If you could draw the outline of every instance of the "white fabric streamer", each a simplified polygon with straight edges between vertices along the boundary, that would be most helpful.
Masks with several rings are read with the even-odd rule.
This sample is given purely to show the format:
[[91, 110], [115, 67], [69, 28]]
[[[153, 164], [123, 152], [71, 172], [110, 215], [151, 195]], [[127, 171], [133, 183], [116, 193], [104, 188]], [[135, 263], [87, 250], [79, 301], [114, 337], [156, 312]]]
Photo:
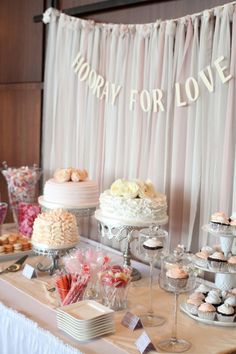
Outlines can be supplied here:
[[[235, 151], [236, 134], [235, 81], [235, 56], [236, 48], [235, 30], [236, 24], [235, 5], [232, 3], [219, 8], [179, 19], [142, 25], [125, 25], [97, 24], [93, 22], [71, 17], [53, 10], [50, 16], [45, 75], [43, 126], [43, 166], [46, 179], [51, 176], [56, 168], [74, 166], [88, 169], [90, 178], [99, 182], [101, 192], [109, 187], [116, 178], [150, 178], [158, 191], [166, 193], [169, 207], [169, 230], [172, 247], [180, 243], [193, 251], [211, 241], [201, 229], [202, 225], [207, 223], [211, 214], [216, 211], [223, 210], [230, 215], [235, 209], [236, 192]], [[111, 83], [122, 86], [114, 105], [96, 97], [85, 81], [81, 82], [71, 66], [79, 50], [86, 61], [96, 72]], [[143, 112], [137, 94], [133, 110], [129, 109], [130, 90], [151, 91], [158, 88], [163, 91], [165, 110]], [[175, 83], [179, 82], [182, 88], [190, 76], [196, 78], [200, 90], [198, 99], [182, 107], [176, 106]], [[221, 81], [215, 67], [214, 61], [223, 55], [234, 79], [225, 83]], [[212, 69], [214, 88], [213, 93], [209, 91], [199, 77], [199, 72], [206, 69], [209, 64]]]

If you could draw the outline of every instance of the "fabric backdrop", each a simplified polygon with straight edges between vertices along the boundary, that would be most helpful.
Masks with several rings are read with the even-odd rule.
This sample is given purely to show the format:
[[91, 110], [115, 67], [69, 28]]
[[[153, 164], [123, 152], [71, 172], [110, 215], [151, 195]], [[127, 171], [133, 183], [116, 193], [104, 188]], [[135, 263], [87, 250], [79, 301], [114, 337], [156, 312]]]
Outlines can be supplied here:
[[[151, 24], [131, 25], [103, 24], [71, 17], [52, 9], [45, 14], [45, 21], [49, 23], [45, 73], [43, 125], [43, 168], [45, 172], [45, 179], [49, 178], [57, 167], [78, 167], [87, 169], [91, 178], [98, 181], [101, 192], [109, 187], [116, 178], [139, 178], [144, 180], [150, 178], [157, 190], [167, 194], [169, 222], [168, 227], [172, 246], [182, 243], [189, 249], [196, 250], [201, 246], [212, 242], [201, 229], [214, 211], [222, 210], [229, 214], [236, 210], [235, 135], [236, 103], [235, 97], [236, 15], [235, 3], [227, 5], [176, 20], [160, 21]], [[123, 86], [114, 105], [96, 97], [85, 81], [81, 82], [71, 66], [79, 51], [94, 70], [110, 82]], [[165, 111], [151, 112], [143, 112], [137, 101], [132, 112], [129, 108], [130, 89], [149, 90], [159, 88], [164, 91]], [[191, 76], [199, 81], [200, 95], [198, 99], [183, 107], [176, 107], [175, 82], [183, 84]], [[234, 78], [223, 84], [215, 68], [214, 61], [221, 56], [225, 57], [225, 64]], [[198, 76], [199, 71], [205, 69], [209, 64], [212, 68], [212, 73], [214, 84], [214, 92], [210, 93]]]

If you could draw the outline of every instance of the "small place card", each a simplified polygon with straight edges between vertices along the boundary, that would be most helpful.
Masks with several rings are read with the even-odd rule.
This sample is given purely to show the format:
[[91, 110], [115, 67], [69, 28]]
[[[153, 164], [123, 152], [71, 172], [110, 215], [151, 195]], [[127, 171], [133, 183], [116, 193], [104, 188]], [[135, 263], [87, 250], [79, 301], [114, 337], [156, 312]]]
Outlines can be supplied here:
[[37, 276], [37, 274], [35, 268], [28, 264], [25, 264], [22, 274], [27, 278], [29, 279], [36, 278]]
[[122, 320], [122, 325], [133, 330], [140, 328], [144, 328], [143, 327], [142, 323], [139, 317], [135, 315], [128, 311], [127, 311]]
[[147, 353], [152, 350], [155, 350], [155, 348], [149, 337], [145, 331], [141, 334], [141, 336], [136, 340], [135, 344], [137, 348], [141, 354], [146, 353]]

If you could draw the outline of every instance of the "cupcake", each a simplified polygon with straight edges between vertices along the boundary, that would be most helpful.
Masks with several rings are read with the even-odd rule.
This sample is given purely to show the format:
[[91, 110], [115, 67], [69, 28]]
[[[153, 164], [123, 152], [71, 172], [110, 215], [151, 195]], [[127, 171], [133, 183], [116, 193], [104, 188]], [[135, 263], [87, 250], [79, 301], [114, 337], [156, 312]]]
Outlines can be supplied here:
[[213, 252], [214, 254], [214, 249], [212, 247], [208, 246], [204, 246], [201, 248], [201, 252], [207, 252], [210, 256]]
[[220, 297], [218, 292], [213, 290], [214, 291], [210, 291], [205, 299], [205, 302], [212, 305], [216, 308], [220, 305], [222, 304], [222, 300], [221, 297]]
[[198, 285], [200, 286], [194, 291], [197, 292], [203, 293], [203, 295], [207, 296], [208, 292], [209, 294], [210, 288], [203, 284]]
[[205, 299], [205, 295], [203, 293], [199, 292], [195, 292], [193, 293], [188, 297], [191, 299], [195, 300], [199, 300], [203, 301]]
[[211, 320], [213, 321], [215, 317], [216, 312], [216, 308], [211, 304], [207, 303], [204, 303], [200, 305], [198, 309], [198, 317], [202, 319]]
[[185, 287], [187, 284], [189, 276], [187, 272], [184, 269], [177, 266], [168, 270], [166, 273], [167, 278], [169, 285], [177, 289], [181, 289]]
[[212, 255], [208, 256], [207, 261], [208, 259], [208, 263], [209, 269], [210, 269], [214, 271], [223, 271], [223, 272], [227, 270], [227, 261], [223, 253], [221, 252], [214, 252]]
[[228, 270], [231, 272], [236, 272], [236, 256], [231, 256], [228, 260]]
[[207, 262], [207, 260], [210, 255], [211, 254], [206, 251], [199, 251], [201, 252], [197, 252], [194, 256], [194, 257], [193, 261], [195, 262], [195, 264], [201, 267], [207, 267], [208, 260]]
[[236, 235], [236, 213], [234, 212], [231, 216], [229, 220], [230, 220], [230, 225], [231, 231], [233, 235]]
[[217, 317], [218, 321], [225, 322], [233, 322], [235, 317], [235, 312], [233, 307], [229, 305], [224, 303], [225, 304], [223, 304], [217, 308]]
[[187, 311], [194, 315], [197, 315], [198, 313], [198, 309], [201, 304], [203, 304], [203, 301], [201, 300], [188, 298], [186, 303], [186, 307]]
[[224, 212], [217, 212], [213, 214], [212, 213], [209, 224], [212, 231], [217, 232], [222, 232], [229, 231], [229, 219]]
[[228, 295], [225, 300], [224, 303], [233, 307], [234, 308], [236, 308], [236, 296], [234, 295]]
[[236, 288], [231, 288], [233, 289], [229, 290], [229, 293], [236, 296]]
[[163, 245], [161, 241], [157, 240], [154, 236], [154, 238], [150, 238], [146, 241], [143, 244], [143, 248], [149, 250], [159, 250], [163, 249]]

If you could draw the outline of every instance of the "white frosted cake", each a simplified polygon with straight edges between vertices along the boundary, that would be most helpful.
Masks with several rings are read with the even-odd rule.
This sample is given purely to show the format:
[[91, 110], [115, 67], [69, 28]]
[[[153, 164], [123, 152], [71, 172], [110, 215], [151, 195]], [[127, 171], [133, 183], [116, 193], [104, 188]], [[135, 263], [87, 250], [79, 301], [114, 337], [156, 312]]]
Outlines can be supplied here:
[[166, 195], [156, 192], [154, 186], [149, 180], [145, 182], [138, 180], [130, 180], [119, 179], [114, 182], [109, 190], [105, 190], [100, 196], [100, 211], [103, 216], [112, 217], [124, 221], [134, 221], [155, 223], [162, 222], [167, 222], [168, 218], [167, 213], [167, 206]]
[[46, 248], [58, 248], [69, 247], [76, 244], [79, 240], [78, 227], [77, 229], [76, 219], [74, 215], [62, 209], [53, 209], [48, 212], [44, 212], [38, 215], [34, 222], [33, 228], [33, 232], [31, 240], [32, 244], [36, 246], [42, 246]]
[[43, 201], [47, 203], [51, 203], [53, 208], [53, 205], [60, 207], [69, 208], [76, 208], [97, 207], [99, 200], [99, 195], [98, 184], [94, 181], [86, 179], [88, 175], [86, 170], [72, 169], [65, 169], [57, 170], [54, 175], [54, 178], [49, 179], [45, 184], [44, 189]]

